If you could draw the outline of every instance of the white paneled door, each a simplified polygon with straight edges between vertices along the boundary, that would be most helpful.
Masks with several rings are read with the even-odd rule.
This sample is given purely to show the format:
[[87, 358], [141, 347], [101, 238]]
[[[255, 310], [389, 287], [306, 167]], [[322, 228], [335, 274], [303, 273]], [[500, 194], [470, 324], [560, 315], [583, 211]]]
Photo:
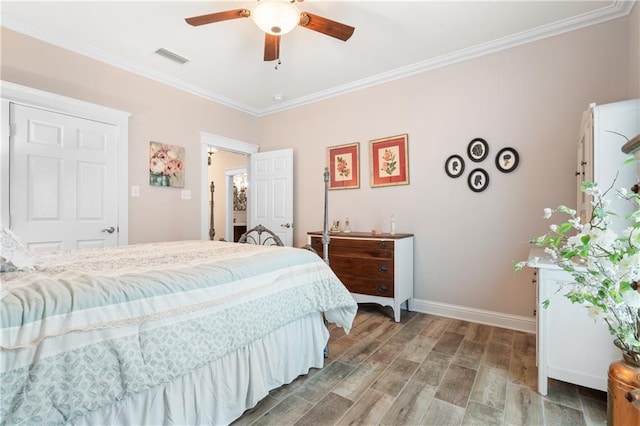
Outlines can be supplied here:
[[10, 109], [11, 130], [10, 147], [10, 227], [32, 251], [64, 250], [118, 245], [118, 205], [117, 190], [118, 130], [116, 126], [95, 121], [12, 103]]
[[248, 228], [261, 224], [276, 233], [288, 247], [293, 245], [293, 149], [285, 149], [251, 154], [249, 160], [249, 179]]

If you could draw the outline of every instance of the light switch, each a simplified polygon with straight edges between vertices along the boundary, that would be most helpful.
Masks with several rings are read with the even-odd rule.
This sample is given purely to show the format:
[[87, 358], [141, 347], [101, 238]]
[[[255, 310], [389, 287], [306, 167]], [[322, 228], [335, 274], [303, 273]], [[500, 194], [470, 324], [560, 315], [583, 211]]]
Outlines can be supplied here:
[[181, 193], [181, 198], [184, 200], [190, 200], [191, 198], [191, 194], [190, 190], [182, 190]]
[[134, 186], [131, 186], [131, 197], [139, 197], [140, 195], [140, 187], [136, 185], [132, 185]]

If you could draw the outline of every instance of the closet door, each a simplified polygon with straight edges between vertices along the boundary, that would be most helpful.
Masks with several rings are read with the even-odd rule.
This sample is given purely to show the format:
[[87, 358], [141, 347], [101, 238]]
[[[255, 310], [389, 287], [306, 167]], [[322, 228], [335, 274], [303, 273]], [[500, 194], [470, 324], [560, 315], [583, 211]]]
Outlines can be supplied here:
[[118, 203], [117, 190], [118, 128], [112, 125], [22, 105], [10, 103], [11, 132], [10, 145], [10, 212], [11, 228], [32, 251], [64, 250], [118, 245]]

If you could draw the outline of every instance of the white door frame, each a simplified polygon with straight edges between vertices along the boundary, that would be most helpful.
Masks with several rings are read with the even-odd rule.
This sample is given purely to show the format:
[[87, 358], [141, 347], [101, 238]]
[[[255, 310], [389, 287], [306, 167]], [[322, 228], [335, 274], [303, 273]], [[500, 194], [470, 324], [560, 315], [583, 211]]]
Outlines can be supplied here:
[[[208, 148], [213, 147], [225, 151], [248, 155], [259, 152], [259, 145], [257, 145], [201, 131], [200, 133], [201, 149], [201, 194], [201, 239], [205, 240], [209, 239], [209, 200], [208, 195], [210, 190], [209, 183], [207, 178], [208, 174], [207, 170], [208, 166], [207, 162], [208, 152]], [[227, 235], [234, 235], [229, 233], [229, 217], [227, 217], [226, 227]], [[228, 194], [225, 201], [228, 203]]]
[[[119, 230], [118, 245], [128, 245], [128, 121], [131, 114], [126, 112], [36, 89], [5, 81], [0, 81], [0, 91], [1, 105], [0, 118], [3, 128], [10, 121], [9, 104], [14, 103], [100, 122], [118, 127], [118, 158], [117, 162], [118, 178], [117, 184], [118, 202], [118, 224]], [[9, 193], [9, 154], [10, 128], [3, 132], [0, 138], [0, 220], [4, 226], [10, 226]]]

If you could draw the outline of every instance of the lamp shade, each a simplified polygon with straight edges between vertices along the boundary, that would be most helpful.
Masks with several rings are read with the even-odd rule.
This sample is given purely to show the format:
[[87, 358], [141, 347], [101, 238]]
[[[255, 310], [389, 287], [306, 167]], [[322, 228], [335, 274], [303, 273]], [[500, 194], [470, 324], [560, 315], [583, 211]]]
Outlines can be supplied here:
[[299, 22], [300, 18], [300, 14], [295, 5], [286, 0], [260, 0], [253, 8], [251, 12], [251, 17], [258, 27], [265, 32], [274, 35], [281, 35], [290, 32]]

